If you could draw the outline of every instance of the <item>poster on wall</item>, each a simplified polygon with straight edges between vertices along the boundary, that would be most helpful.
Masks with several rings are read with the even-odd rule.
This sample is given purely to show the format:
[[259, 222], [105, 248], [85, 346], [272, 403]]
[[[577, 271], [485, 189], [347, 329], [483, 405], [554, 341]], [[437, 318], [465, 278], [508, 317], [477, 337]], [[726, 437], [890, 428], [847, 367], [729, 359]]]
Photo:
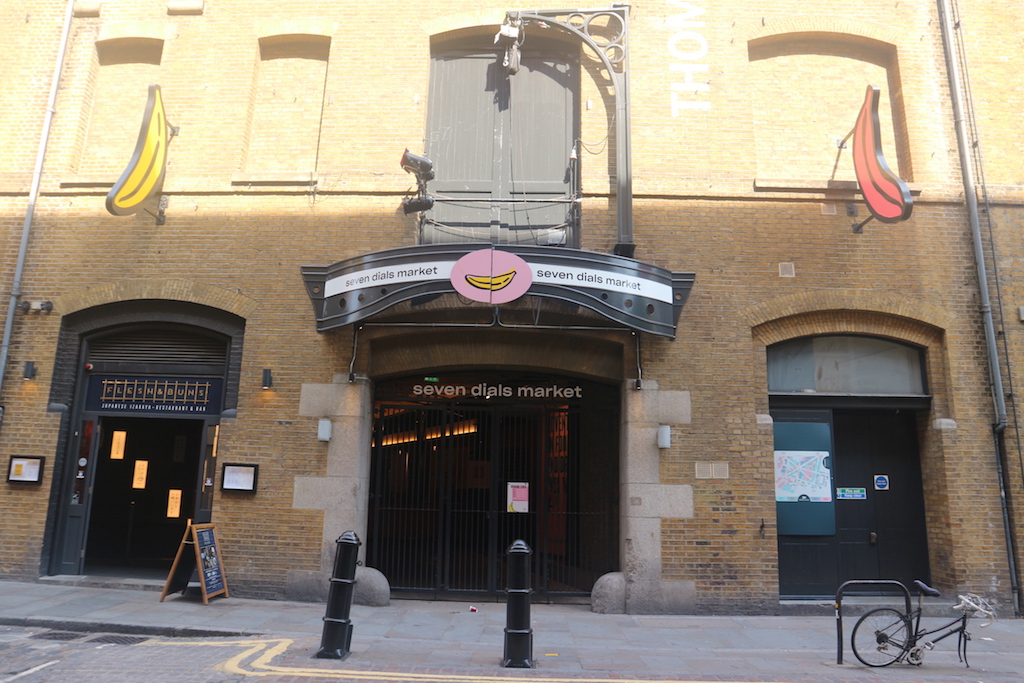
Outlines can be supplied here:
[[508, 482], [507, 487], [507, 512], [524, 513], [529, 513], [529, 483], [523, 482]]
[[778, 530], [780, 535], [830, 535], [835, 533], [835, 515], [830, 451], [821, 450], [776, 450], [774, 454], [775, 466], [775, 487]]
[[832, 502], [832, 482], [829, 455], [828, 451], [798, 451], [778, 450], [774, 452], [775, 464], [775, 485], [777, 502]]

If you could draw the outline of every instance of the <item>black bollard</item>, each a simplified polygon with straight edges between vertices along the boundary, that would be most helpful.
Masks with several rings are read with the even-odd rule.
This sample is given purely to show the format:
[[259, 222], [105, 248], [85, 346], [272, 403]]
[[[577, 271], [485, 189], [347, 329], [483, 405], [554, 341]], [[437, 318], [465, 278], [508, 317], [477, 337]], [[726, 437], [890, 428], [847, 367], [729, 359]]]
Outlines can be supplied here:
[[530, 611], [532, 589], [530, 585], [530, 557], [533, 550], [522, 540], [517, 540], [512, 543], [507, 552], [508, 558], [507, 617], [505, 632], [503, 667], [510, 668], [533, 668], [533, 634]]
[[330, 585], [321, 643], [321, 647], [314, 658], [345, 659], [350, 653], [352, 625], [349, 617], [353, 599], [358, 551], [361, 543], [354, 531], [347, 531], [336, 540], [337, 547], [334, 567]]

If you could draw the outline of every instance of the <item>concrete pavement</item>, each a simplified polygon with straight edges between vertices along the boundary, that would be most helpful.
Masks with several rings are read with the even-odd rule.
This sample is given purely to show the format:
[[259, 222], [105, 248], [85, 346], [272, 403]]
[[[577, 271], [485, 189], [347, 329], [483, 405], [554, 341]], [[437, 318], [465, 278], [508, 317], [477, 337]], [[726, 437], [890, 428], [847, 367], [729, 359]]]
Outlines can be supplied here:
[[951, 681], [1016, 682], [1024, 678], [1024, 620], [1004, 617], [985, 630], [973, 621], [969, 670], [957, 660], [956, 637], [945, 640], [925, 656], [924, 667], [898, 666], [870, 670], [857, 663], [848, 645], [855, 616], [844, 617], [844, 663], [838, 666], [835, 616], [711, 616], [605, 615], [592, 613], [588, 605], [534, 604], [532, 610], [535, 670], [501, 669], [506, 607], [503, 603], [434, 602], [393, 599], [388, 607], [353, 606], [351, 656], [344, 661], [311, 659], [319, 646], [325, 608], [323, 604], [216, 597], [206, 606], [196, 590], [170, 595], [161, 603], [157, 591], [68, 584], [45, 578], [37, 582], [0, 581], [0, 624], [30, 628], [136, 634], [180, 638], [256, 638], [290, 643], [273, 654], [278, 666], [345, 668], [349, 670], [407, 672], [439, 671], [475, 677], [521, 675], [658, 680], [815, 681]]

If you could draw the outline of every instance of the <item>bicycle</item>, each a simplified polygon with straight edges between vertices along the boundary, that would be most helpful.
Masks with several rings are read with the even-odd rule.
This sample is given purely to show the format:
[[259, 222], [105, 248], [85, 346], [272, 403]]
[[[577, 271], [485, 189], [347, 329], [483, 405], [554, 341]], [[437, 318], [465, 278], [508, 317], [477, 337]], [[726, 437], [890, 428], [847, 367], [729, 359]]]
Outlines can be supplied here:
[[[919, 592], [917, 609], [908, 614], [894, 608], [886, 607], [873, 609], [860, 617], [853, 629], [851, 639], [852, 649], [858, 660], [869, 667], [883, 667], [901, 661], [918, 666], [922, 665], [924, 652], [933, 649], [936, 643], [954, 634], [958, 634], [958, 656], [968, 669], [967, 644], [971, 638], [967, 625], [969, 618], [979, 613], [988, 617], [988, 623], [980, 624], [982, 628], [992, 625], [995, 618], [994, 608], [983, 598], [974, 594], [958, 595], [959, 601], [953, 608], [960, 611], [961, 615], [944, 625], [931, 629], [921, 629], [922, 605], [922, 596], [938, 597], [941, 592], [915, 579], [914, 584]], [[931, 641], [927, 637], [943, 631], [941, 635]]]

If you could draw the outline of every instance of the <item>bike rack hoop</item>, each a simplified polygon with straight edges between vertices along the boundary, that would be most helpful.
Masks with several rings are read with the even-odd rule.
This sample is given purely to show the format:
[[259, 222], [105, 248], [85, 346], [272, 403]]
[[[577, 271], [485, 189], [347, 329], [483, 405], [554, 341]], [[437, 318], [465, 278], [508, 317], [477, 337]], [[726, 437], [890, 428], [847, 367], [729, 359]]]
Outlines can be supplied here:
[[843, 664], [843, 640], [842, 617], [842, 595], [847, 587], [855, 585], [885, 585], [898, 587], [902, 591], [905, 601], [905, 613], [909, 616], [912, 611], [912, 605], [910, 592], [906, 585], [899, 581], [893, 580], [851, 580], [843, 583], [837, 590], [835, 602], [835, 609], [837, 624], [837, 665]]

